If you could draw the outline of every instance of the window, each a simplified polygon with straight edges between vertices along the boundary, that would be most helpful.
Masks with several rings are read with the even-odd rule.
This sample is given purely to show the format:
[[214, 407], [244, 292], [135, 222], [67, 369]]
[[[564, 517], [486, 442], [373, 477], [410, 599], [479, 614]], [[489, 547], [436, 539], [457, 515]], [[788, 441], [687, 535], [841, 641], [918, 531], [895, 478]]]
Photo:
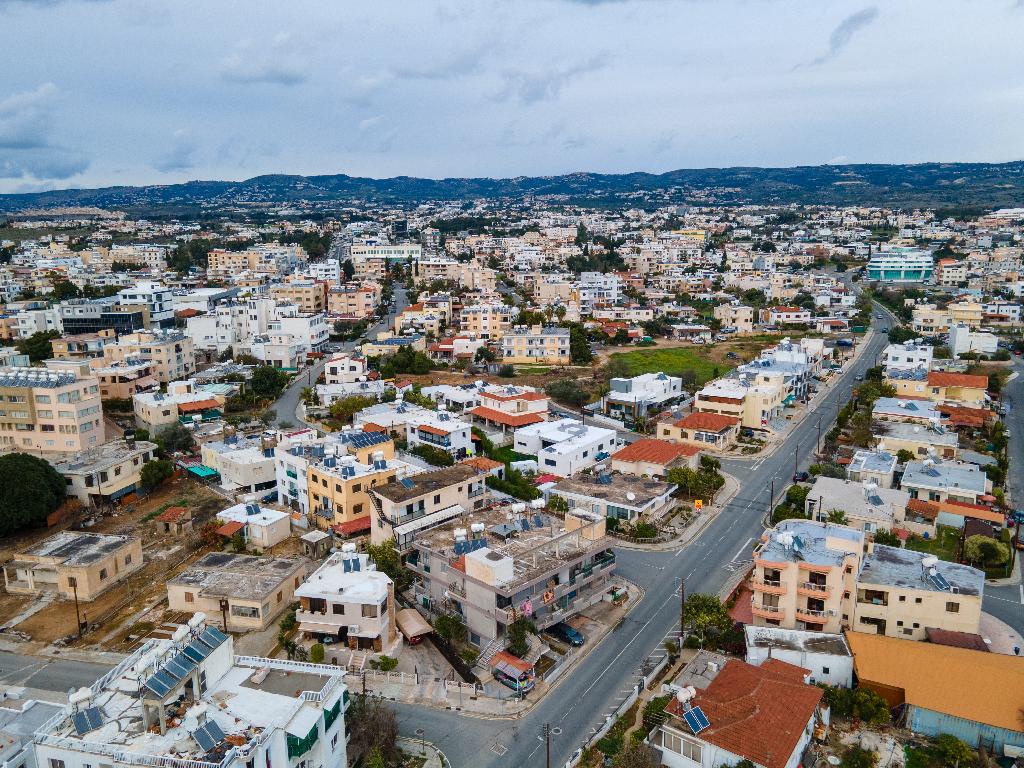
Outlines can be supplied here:
[[361, 514], [363, 509], [363, 505], [361, 504], [357, 504], [355, 505], [354, 505], [352, 510], [353, 514], [357, 515]]
[[62, 760], [53, 758], [49, 758], [49, 764], [50, 768], [65, 768], [65, 762]]
[[435, 494], [434, 498], [433, 499], [433, 503], [436, 505], [441, 503], [441, 498], [440, 494]]
[[901, 602], [905, 602], [906, 598], [906, 596], [905, 595], [901, 595], [898, 597], [898, 601]]
[[105, 580], [108, 576], [108, 572], [106, 568], [100, 570], [99, 575], [100, 580]]
[[826, 675], [830, 674], [830, 668], [828, 667], [822, 667], [822, 675]]
[[68, 587], [73, 589], [77, 587], [77, 578], [75, 577], [68, 577], [67, 582], [68, 580]]
[[190, 592], [184, 592], [184, 601], [187, 603], [194, 603], [194, 593]]
[[332, 613], [335, 615], [344, 615], [345, 612], [343, 604], [332, 604]]
[[231, 615], [244, 618], [259, 618], [260, 614], [260, 610], [258, 607], [239, 605], [231, 605]]
[[363, 618], [377, 618], [378, 614], [377, 605], [367, 605], [365, 604], [361, 606], [361, 614]]
[[946, 602], [945, 608], [947, 612], [954, 613], [959, 613], [959, 603], [955, 602]]
[[357, 493], [361, 491], [361, 484], [357, 483], [352, 486], [352, 492]]
[[679, 754], [695, 762], [702, 763], [702, 749], [700, 743], [682, 735], [662, 729], [662, 747], [670, 751]]
[[915, 600], [915, 604], [921, 604], [923, 599], [920, 597], [916, 597]]
[[127, 554], [124, 559], [124, 564], [127, 565], [131, 564], [132, 560], [132, 556], [131, 554]]

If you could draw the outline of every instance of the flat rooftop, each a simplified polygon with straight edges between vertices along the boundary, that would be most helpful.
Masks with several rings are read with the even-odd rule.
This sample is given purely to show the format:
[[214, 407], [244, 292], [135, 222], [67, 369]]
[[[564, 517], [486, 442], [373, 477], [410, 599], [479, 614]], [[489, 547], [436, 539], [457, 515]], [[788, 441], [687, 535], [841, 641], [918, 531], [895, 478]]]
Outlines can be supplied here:
[[881, 422], [873, 425], [872, 430], [876, 437], [883, 441], [887, 436], [897, 440], [912, 440], [924, 442], [933, 445], [947, 447], [958, 447], [958, 436], [956, 432], [939, 427], [899, 422]]
[[305, 560], [260, 557], [222, 552], [212, 552], [201, 558], [176, 577], [167, 581], [168, 585], [196, 587], [202, 596], [217, 596], [251, 600], [260, 600], [278, 590], [282, 582], [305, 566]]
[[773, 627], [762, 627], [747, 625], [744, 629], [747, 646], [763, 648], [851, 657], [852, 653], [843, 635]]
[[602, 482], [598, 475], [581, 475], [561, 480], [552, 489], [556, 492], [600, 499], [618, 506], [639, 508], [674, 490], [676, 486], [658, 480], [644, 479], [632, 475], [620, 474], [607, 475], [610, 482]]
[[987, 476], [977, 465], [960, 462], [936, 462], [927, 466], [923, 461], [907, 462], [902, 482], [903, 486], [939, 488], [958, 488], [984, 494], [987, 489]]
[[956, 588], [959, 594], [978, 596], [983, 595], [985, 575], [983, 571], [969, 566], [940, 560], [933, 566], [939, 579], [921, 564], [928, 555], [920, 552], [882, 545], [875, 545], [872, 553], [865, 557], [859, 579], [859, 584], [882, 585], [894, 587], [953, 593], [946, 585]]
[[373, 492], [395, 503], [399, 503], [441, 490], [455, 484], [470, 481], [481, 474], [478, 470], [471, 466], [464, 464], [455, 465], [421, 473], [414, 476], [375, 487]]
[[134, 541], [135, 537], [123, 535], [99, 534], [74, 531], [63, 531], [19, 554], [23, 557], [34, 557], [55, 559], [59, 563], [66, 566], [79, 566], [88, 565], [111, 555]]
[[146, 441], [136, 441], [131, 448], [124, 440], [115, 440], [59, 461], [52, 462], [55, 469], [62, 474], [71, 474], [84, 473], [105, 468], [150, 451], [155, 451], [157, 444]]
[[[864, 536], [862, 532], [848, 527], [826, 523], [816, 523], [808, 520], [792, 519], [781, 522], [772, 530], [767, 533], [767, 540], [763, 542], [757, 554], [758, 559], [774, 562], [802, 561], [817, 565], [832, 566], [842, 565], [851, 552], [862, 552]], [[828, 539], [837, 540], [836, 544], [846, 544], [845, 548], [834, 549], [828, 546]]]
[[896, 455], [883, 451], [874, 451], [858, 450], [854, 455], [848, 469], [852, 471], [880, 473], [888, 473], [893, 471], [897, 462]]

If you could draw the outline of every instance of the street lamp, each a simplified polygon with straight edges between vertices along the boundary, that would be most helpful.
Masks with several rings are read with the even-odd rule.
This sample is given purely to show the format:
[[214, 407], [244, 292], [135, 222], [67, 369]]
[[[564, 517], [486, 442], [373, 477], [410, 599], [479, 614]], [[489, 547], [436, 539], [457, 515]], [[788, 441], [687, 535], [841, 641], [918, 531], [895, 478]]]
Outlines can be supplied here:
[[415, 733], [416, 737], [420, 739], [421, 745], [421, 756], [425, 756], [425, 731], [421, 728], [416, 728]]

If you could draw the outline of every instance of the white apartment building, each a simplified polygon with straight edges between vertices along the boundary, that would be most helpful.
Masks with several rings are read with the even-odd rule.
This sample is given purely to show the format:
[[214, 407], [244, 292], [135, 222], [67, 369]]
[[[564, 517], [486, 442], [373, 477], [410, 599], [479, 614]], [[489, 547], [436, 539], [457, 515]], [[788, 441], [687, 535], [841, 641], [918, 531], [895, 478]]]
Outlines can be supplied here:
[[537, 456], [539, 472], [567, 477], [607, 459], [620, 445], [614, 430], [584, 424], [578, 420], [565, 418], [557, 421], [542, 422], [522, 427], [515, 432], [514, 447], [517, 452]]
[[253, 502], [243, 502], [218, 512], [216, 517], [226, 535], [241, 534], [248, 547], [262, 553], [289, 538], [291, 531], [291, 519], [289, 514], [269, 507], [263, 507]]
[[682, 379], [659, 372], [644, 374], [630, 378], [613, 378], [610, 382], [610, 391], [601, 401], [602, 411], [608, 416], [630, 422], [646, 417], [651, 412], [658, 412], [667, 405], [683, 396]]
[[26, 338], [38, 332], [58, 331], [63, 334], [63, 321], [59, 308], [47, 308], [25, 309], [18, 312], [15, 318], [15, 333], [18, 338]]
[[284, 660], [235, 656], [232, 638], [208, 623], [204, 614], [197, 613], [186, 626], [178, 627], [171, 639], [149, 640], [91, 686], [71, 693], [69, 705], [34, 732], [33, 745], [37, 765], [52, 768], [82, 768], [108, 765], [123, 768], [251, 768], [264, 765], [347, 767], [345, 715], [349, 703], [344, 667], [295, 663]]
[[426, 445], [443, 450], [451, 455], [457, 460], [473, 456], [475, 452], [472, 440], [471, 424], [450, 413], [427, 410], [417, 418], [406, 423], [408, 447], [412, 449], [419, 445]]
[[365, 381], [368, 371], [367, 360], [362, 357], [346, 353], [342, 353], [331, 357], [326, 361], [324, 375], [326, 385], [339, 384], [350, 384]]
[[933, 346], [911, 341], [900, 344], [889, 344], [884, 351], [882, 357], [883, 365], [886, 369], [901, 370], [922, 368], [926, 370], [930, 368], [933, 357]]
[[578, 298], [581, 310], [585, 313], [589, 313], [598, 305], [617, 304], [622, 298], [623, 281], [617, 274], [594, 272], [582, 272], [577, 285]]
[[151, 324], [155, 326], [166, 327], [173, 325], [174, 321], [174, 302], [172, 290], [161, 283], [150, 281], [141, 281], [133, 286], [122, 290], [118, 294], [120, 301], [127, 304], [141, 304], [147, 306], [149, 310]]
[[221, 487], [235, 493], [252, 493], [271, 490], [276, 486], [276, 475], [274, 461], [274, 448], [268, 446], [262, 441], [231, 435], [220, 441], [208, 441], [201, 446], [201, 453], [203, 464], [219, 473]]
[[991, 333], [971, 330], [966, 324], [961, 323], [949, 326], [948, 343], [953, 358], [960, 358], [963, 354], [974, 353], [986, 355], [994, 355], [998, 349], [998, 337]]

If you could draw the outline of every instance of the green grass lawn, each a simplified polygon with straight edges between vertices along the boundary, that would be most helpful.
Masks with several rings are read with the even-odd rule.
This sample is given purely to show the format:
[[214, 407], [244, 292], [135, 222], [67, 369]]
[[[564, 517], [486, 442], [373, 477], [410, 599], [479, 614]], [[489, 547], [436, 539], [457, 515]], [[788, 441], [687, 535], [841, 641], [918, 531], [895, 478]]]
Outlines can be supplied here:
[[914, 535], [909, 538], [906, 543], [907, 549], [932, 554], [943, 560], [955, 562], [960, 533], [958, 529], [947, 526], [938, 526], [937, 537], [928, 539]]
[[686, 371], [693, 371], [698, 386], [702, 385], [716, 376], [724, 374], [732, 365], [717, 363], [709, 358], [707, 348], [699, 347], [655, 348], [640, 349], [623, 353], [615, 353], [611, 357], [624, 361], [628, 367], [628, 376], [634, 376], [646, 373], [664, 372], [669, 375], [679, 376]]
[[536, 460], [536, 456], [526, 455], [517, 452], [510, 446], [503, 446], [492, 451], [490, 456], [493, 460], [502, 462], [507, 464], [515, 461]]

